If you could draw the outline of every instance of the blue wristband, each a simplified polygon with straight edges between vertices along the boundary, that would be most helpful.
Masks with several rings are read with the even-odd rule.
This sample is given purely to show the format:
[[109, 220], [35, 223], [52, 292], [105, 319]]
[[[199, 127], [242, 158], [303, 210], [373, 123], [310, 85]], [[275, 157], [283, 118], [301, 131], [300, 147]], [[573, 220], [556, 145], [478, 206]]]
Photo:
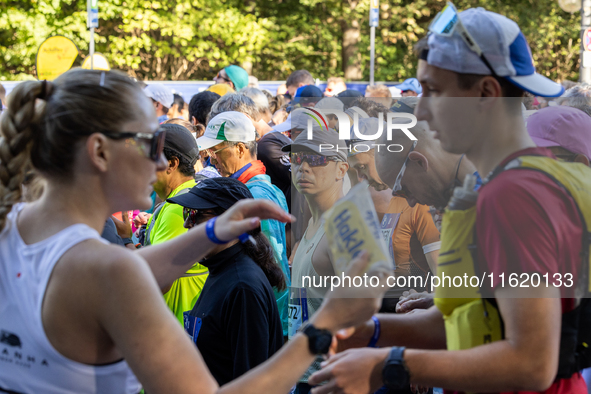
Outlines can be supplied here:
[[[216, 237], [214, 229], [217, 218], [218, 217], [214, 217], [206, 222], [206, 228], [205, 226], [207, 236], [210, 241], [216, 244], [225, 244], [231, 241], [223, 241]], [[238, 238], [241, 243], [245, 243], [249, 241], [256, 245], [254, 238], [247, 233], [242, 233]]]
[[205, 227], [207, 236], [210, 241], [216, 244], [225, 244], [229, 242], [230, 241], [223, 241], [217, 238], [215, 234], [214, 228], [217, 217], [208, 220]]
[[375, 325], [374, 328], [374, 332], [372, 337], [368, 345], [368, 347], [376, 347], [377, 341], [379, 340], [381, 332], [381, 328], [379, 320], [376, 316], [372, 316], [372, 320], [373, 320]]

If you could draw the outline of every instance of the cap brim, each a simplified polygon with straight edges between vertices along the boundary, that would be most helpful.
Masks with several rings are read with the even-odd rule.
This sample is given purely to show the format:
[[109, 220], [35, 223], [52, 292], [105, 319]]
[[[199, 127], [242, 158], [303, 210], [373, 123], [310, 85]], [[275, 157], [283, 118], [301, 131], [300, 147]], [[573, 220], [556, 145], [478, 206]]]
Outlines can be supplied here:
[[197, 138], [196, 141], [197, 142], [199, 151], [200, 151], [211, 148], [225, 141], [221, 140], [219, 140], [204, 136]]
[[311, 141], [310, 142], [300, 143], [294, 143], [284, 146], [282, 149], [283, 152], [288, 152], [302, 150], [309, 150], [323, 156], [333, 156], [336, 154], [333, 152], [329, 154], [327, 151], [322, 152], [318, 144]]
[[289, 119], [285, 121], [274, 127], [273, 126], [273, 131], [278, 132], [285, 132], [291, 130], [291, 120]]
[[187, 208], [194, 209], [210, 209], [219, 208], [219, 205], [206, 199], [189, 192], [184, 194], [167, 199], [166, 201], [170, 203], [177, 204]]
[[517, 76], [505, 77], [513, 83], [524, 90], [537, 96], [544, 97], [560, 97], [564, 92], [565, 88], [561, 85], [535, 72], [534, 74], [526, 76]]
[[554, 141], [552, 141], [538, 137], [530, 136], [534, 142], [538, 147], [549, 147], [560, 146], [559, 144]]

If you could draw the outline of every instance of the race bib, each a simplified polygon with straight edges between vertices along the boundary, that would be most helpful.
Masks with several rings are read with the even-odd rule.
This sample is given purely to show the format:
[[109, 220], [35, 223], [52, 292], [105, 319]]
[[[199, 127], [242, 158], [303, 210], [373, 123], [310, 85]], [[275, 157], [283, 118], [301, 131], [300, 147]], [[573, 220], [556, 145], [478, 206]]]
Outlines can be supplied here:
[[191, 339], [193, 343], [197, 344], [197, 340], [202, 324], [202, 319], [198, 317], [192, 316], [190, 315], [190, 311], [185, 311], [187, 312], [183, 312], [184, 328], [187, 333]]
[[394, 257], [393, 242], [392, 238], [393, 234], [393, 230], [395, 229], [400, 217], [401, 213], [388, 213], [384, 215], [381, 224], [381, 231], [385, 241], [388, 246], [390, 256], [395, 267], [396, 265]]
[[288, 308], [288, 335], [290, 339], [296, 335], [302, 324], [308, 321], [307, 297], [305, 288], [290, 287], [290, 298]]

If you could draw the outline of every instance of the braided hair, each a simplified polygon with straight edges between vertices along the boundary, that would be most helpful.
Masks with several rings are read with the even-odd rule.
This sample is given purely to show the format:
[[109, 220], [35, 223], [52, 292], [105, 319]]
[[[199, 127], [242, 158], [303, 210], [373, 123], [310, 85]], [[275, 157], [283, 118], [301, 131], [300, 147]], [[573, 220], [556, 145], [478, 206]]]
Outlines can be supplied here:
[[46, 81], [28, 81], [20, 83], [9, 96], [8, 107], [0, 119], [0, 231], [4, 228], [6, 218], [15, 203], [22, 199], [22, 185], [26, 171], [33, 167], [37, 173], [47, 179], [54, 178], [64, 179], [71, 175], [77, 151], [76, 147], [88, 136], [97, 132], [111, 132], [119, 130], [124, 122], [129, 121], [134, 116], [137, 97], [144, 94], [139, 85], [126, 75], [115, 71], [108, 72], [96, 70], [72, 69], [56, 79], [55, 83]]

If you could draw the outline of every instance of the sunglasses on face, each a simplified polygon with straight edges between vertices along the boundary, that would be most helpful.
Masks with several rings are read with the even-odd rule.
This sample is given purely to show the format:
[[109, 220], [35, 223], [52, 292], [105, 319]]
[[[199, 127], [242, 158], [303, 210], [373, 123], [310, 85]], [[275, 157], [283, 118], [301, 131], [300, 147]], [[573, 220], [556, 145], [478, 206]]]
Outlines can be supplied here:
[[417, 141], [413, 141], [412, 147], [410, 149], [399, 173], [396, 178], [394, 186], [392, 190], [392, 195], [406, 198], [408, 192], [404, 190], [401, 182], [405, 172], [409, 159], [410, 153], [413, 151], [417, 144]]
[[219, 71], [218, 73], [214, 79], [214, 80], [217, 79], [222, 79], [226, 81], [226, 82], [230, 82], [232, 81], [228, 78], [221, 75]]
[[316, 154], [312, 154], [300, 152], [291, 152], [291, 159], [292, 163], [297, 165], [301, 165], [304, 161], [308, 163], [308, 165], [312, 167], [325, 166], [331, 161], [335, 161], [336, 162], [340, 160], [334, 156], [325, 156]]
[[[163, 128], [159, 128], [154, 134], [146, 133], [124, 132], [103, 132], [102, 134], [111, 139], [116, 140], [122, 140], [127, 139], [134, 142], [136, 145], [141, 146], [141, 148], [146, 157], [155, 162], [159, 161], [163, 151], [166, 132]], [[147, 142], [147, 144], [136, 144], [139, 140]]]
[[472, 36], [463, 25], [458, 12], [456, 8], [452, 2], [448, 2], [446, 6], [437, 15], [429, 27], [429, 31], [434, 34], [446, 37], [451, 37], [456, 30], [469, 49], [476, 53], [491, 72], [493, 76], [497, 77], [496, 73], [478, 45]]
[[214, 211], [207, 209], [209, 210], [201, 210], [184, 207], [183, 210], [183, 219], [186, 223], [187, 219], [189, 219], [191, 223], [196, 224], [199, 220], [201, 217], [202, 219], [204, 215], [211, 215], [216, 216], [219, 214]]

